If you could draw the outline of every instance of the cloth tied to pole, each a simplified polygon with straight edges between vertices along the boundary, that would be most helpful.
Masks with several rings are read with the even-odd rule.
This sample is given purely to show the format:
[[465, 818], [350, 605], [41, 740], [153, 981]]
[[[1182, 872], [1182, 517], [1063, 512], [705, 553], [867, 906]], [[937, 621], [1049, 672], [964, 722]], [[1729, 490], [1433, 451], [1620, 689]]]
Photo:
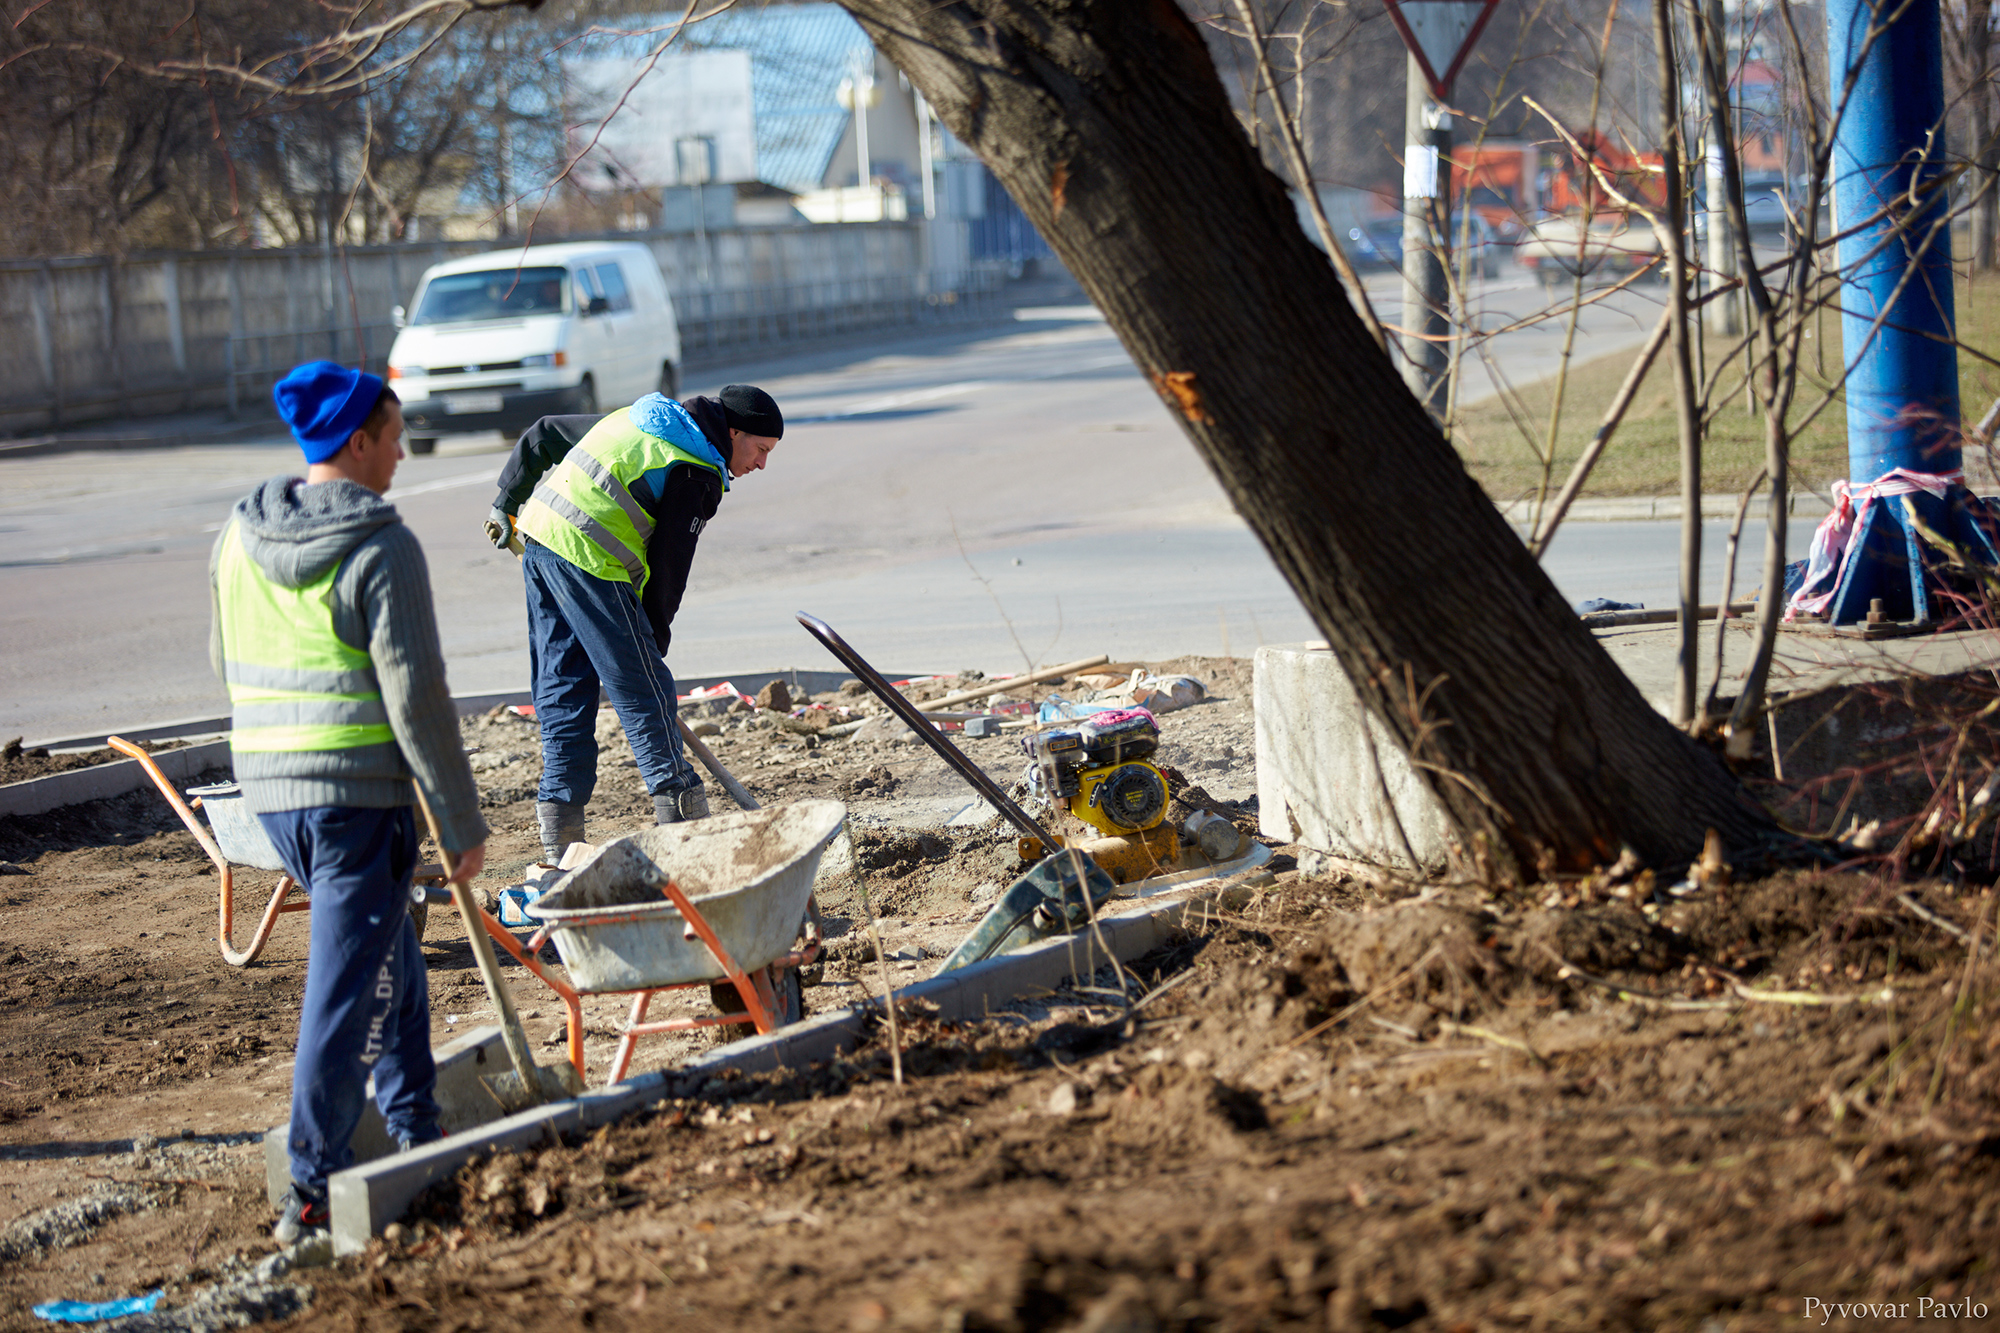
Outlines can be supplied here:
[[1830, 486], [1836, 505], [1814, 532], [1805, 578], [1787, 606], [1785, 620], [1824, 613], [1838, 591], [1854, 552], [1852, 537], [1857, 530], [1864, 530], [1871, 507], [1878, 500], [1923, 492], [1942, 500], [1953, 486], [1964, 484], [1963, 472], [1924, 473], [1896, 467], [1871, 483], [1855, 484], [1836, 479]]

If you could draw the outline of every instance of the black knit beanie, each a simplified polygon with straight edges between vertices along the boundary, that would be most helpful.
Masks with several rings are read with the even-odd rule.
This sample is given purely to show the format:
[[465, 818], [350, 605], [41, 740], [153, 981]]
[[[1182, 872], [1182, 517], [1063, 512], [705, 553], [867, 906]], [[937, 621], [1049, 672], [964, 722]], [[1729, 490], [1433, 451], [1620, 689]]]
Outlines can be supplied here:
[[751, 435], [781, 439], [784, 432], [784, 422], [778, 406], [769, 394], [760, 388], [748, 385], [731, 385], [721, 389], [720, 398], [729, 426]]

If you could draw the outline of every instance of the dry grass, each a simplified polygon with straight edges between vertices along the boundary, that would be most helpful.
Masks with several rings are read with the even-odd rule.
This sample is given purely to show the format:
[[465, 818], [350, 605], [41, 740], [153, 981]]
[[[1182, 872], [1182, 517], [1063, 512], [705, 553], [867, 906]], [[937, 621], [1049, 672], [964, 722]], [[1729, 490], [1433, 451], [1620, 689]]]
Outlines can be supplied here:
[[[1462, 410], [1454, 439], [1469, 470], [1496, 501], [1533, 495], [1543, 475], [1536, 452], [1545, 434], [1555, 386], [1554, 377], [1519, 387], [1515, 415], [1496, 397]], [[1589, 496], [1673, 495], [1679, 488], [1678, 429], [1671, 394], [1671, 358], [1665, 351], [1656, 360], [1617, 433], [1582, 494]], [[1740, 492], [1763, 465], [1763, 422], [1745, 409], [1740, 373], [1725, 374], [1717, 396], [1736, 390], [1736, 397], [1713, 416], [1704, 446], [1703, 489], [1709, 494]], [[1557, 489], [1591, 436], [1626, 374], [1633, 351], [1572, 363], [1549, 491]], [[1847, 474], [1845, 405], [1836, 400], [1792, 442], [1793, 488], [1825, 492], [1828, 483]], [[1991, 356], [2000, 357], [2000, 277], [1984, 274], [1975, 282], [1958, 284], [1957, 305], [1961, 341]], [[1795, 423], [1822, 398], [1826, 382], [1817, 353], [1823, 347], [1825, 370], [1838, 374], [1839, 322], [1830, 312], [1818, 323], [1806, 345], [1805, 376], [1792, 417]], [[2000, 394], [2000, 369], [1961, 349], [1961, 396], [1965, 415], [1975, 423]], [[1990, 467], [1973, 476], [1975, 484], [1992, 479]], [[1966, 458], [1969, 473], [1979, 460]]]

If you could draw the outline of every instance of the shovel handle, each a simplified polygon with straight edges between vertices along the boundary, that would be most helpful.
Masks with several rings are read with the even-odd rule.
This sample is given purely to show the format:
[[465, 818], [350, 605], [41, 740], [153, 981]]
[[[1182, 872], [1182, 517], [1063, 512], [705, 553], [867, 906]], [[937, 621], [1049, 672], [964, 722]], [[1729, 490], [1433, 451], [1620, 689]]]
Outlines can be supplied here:
[[723, 765], [701, 738], [696, 736], [685, 720], [675, 717], [684, 745], [717, 779], [727, 793], [744, 811], [760, 810], [760, 804], [749, 792]]
[[1051, 833], [1015, 802], [973, 761], [943, 736], [916, 706], [898, 692], [827, 623], [807, 613], [797, 612], [796, 620], [854, 673], [858, 679], [978, 792], [1023, 833], [1040, 839], [1045, 848], [1059, 845]]
[[[512, 998], [504, 986], [491, 940], [487, 936], [468, 884], [452, 880], [450, 886], [454, 903], [462, 919], [482, 979], [498, 1016], [503, 1041], [528, 1106], [543, 1100], [537, 1067], [533, 1062]], [[456, 873], [455, 858], [444, 845], [438, 824], [420, 786], [413, 784], [418, 802], [448, 878]]]

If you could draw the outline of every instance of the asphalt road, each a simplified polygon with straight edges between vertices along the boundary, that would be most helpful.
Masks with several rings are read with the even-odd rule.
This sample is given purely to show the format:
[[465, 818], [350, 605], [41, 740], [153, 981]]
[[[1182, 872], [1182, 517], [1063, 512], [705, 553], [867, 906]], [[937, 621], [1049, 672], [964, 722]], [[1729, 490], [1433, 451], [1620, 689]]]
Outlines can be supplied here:
[[[1007, 670], [1105, 652], [1120, 660], [1251, 652], [1257, 644], [1317, 637], [1303, 611], [1115, 338], [1087, 306], [1024, 309], [1010, 325], [927, 330], [725, 368], [688, 387], [698, 393], [737, 379], [763, 383], [785, 407], [790, 427], [768, 470], [737, 482], [704, 536], [668, 661], [681, 677], [837, 665], [791, 619], [799, 609], [825, 617], [878, 666], [891, 671]], [[297, 451], [275, 431], [269, 438], [219, 446], [51, 455], [0, 461], [0, 734], [37, 740], [226, 711], [226, 696], [207, 668], [206, 554], [233, 501], [264, 477], [297, 468]], [[527, 682], [525, 618], [514, 560], [490, 549], [479, 532], [505, 446], [494, 436], [448, 437], [432, 457], [406, 459], [390, 495], [428, 551], [452, 686], [458, 693], [518, 688]], [[1566, 593], [1665, 604], [1673, 599], [1674, 525], [1571, 523], [1551, 551], [1550, 570]], [[1586, 316], [1590, 354], [1637, 342], [1653, 318], [1651, 293], [1633, 293]], [[1544, 373], [1560, 335], [1547, 327], [1494, 341], [1497, 361], [1514, 381]], [[1498, 282], [1481, 291], [1488, 312], [1533, 308], [1542, 298], [1526, 284]]]

